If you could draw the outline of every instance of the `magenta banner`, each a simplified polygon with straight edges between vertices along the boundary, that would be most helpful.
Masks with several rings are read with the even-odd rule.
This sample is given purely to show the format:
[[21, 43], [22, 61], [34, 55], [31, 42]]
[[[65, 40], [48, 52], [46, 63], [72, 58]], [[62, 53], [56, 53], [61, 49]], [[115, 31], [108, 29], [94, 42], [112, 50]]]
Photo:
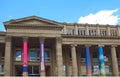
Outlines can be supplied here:
[[44, 61], [44, 43], [42, 43], [44, 42], [40, 43], [40, 50], [41, 48], [40, 53], [40, 61], [41, 67], [41, 71], [45, 72], [45, 68]]
[[28, 44], [25, 40], [25, 42], [23, 42], [23, 56], [22, 54], [23, 58], [22, 56], [23, 66], [23, 72], [28, 72], [28, 66], [27, 68], [28, 64]]

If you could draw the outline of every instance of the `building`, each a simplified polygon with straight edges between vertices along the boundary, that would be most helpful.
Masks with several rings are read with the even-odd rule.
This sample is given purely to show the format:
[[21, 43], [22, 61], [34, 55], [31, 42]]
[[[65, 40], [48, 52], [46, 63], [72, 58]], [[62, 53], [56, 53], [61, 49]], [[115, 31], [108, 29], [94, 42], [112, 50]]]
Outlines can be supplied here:
[[12, 20], [5, 22], [4, 21], [4, 25], [6, 30], [5, 32], [0, 32], [0, 75], [9, 76], [27, 76], [25, 75], [32, 76], [78, 76], [89, 76], [93, 75], [94, 76], [104, 75], [111, 76], [119, 76], [120, 74], [120, 26], [114, 25], [104, 25], [94, 24], [96, 25], [91, 24], [87, 24], [67, 23], [62, 23], [35, 16], [29, 16], [31, 17], [19, 18], [21, 19]]

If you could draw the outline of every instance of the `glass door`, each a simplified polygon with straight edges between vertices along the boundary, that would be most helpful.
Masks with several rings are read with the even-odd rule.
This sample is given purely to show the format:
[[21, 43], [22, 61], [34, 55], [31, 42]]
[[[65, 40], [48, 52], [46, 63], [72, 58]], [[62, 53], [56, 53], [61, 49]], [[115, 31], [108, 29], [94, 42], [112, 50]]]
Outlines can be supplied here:
[[40, 66], [29, 66], [28, 69], [28, 75], [31, 76], [40, 76], [39, 67]]

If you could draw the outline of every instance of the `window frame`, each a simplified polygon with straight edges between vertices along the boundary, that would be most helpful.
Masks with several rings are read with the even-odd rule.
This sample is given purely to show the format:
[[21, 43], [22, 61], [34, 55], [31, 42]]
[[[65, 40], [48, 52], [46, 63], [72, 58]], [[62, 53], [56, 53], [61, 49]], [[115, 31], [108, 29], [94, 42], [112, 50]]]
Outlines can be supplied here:
[[[22, 61], [22, 55], [23, 57], [22, 53], [22, 49], [18, 48], [16, 49], [15, 50], [15, 61]], [[21, 53], [21, 59], [20, 60], [16, 60], [16, 53], [18, 49]]]

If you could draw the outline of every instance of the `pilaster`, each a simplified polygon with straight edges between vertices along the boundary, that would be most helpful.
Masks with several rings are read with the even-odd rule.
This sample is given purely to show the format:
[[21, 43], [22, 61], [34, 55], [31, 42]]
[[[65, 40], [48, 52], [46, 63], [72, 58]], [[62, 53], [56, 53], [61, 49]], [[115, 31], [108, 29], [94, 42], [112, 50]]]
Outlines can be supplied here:
[[89, 28], [87, 24], [86, 27], [86, 35], [89, 36]]
[[64, 29], [63, 27], [64, 34], [67, 34], [67, 27], [64, 23]]
[[110, 36], [110, 26], [108, 24], [107, 29], [107, 36]]
[[117, 30], [117, 36], [120, 36], [120, 27], [118, 25]]
[[76, 27], [74, 28], [75, 30], [74, 29], [75, 33], [74, 31], [75, 35], [78, 35], [78, 28], [77, 24], [73, 25]]
[[97, 36], [100, 36], [100, 29], [98, 24], [96, 30], [97, 30], [96, 33]]

